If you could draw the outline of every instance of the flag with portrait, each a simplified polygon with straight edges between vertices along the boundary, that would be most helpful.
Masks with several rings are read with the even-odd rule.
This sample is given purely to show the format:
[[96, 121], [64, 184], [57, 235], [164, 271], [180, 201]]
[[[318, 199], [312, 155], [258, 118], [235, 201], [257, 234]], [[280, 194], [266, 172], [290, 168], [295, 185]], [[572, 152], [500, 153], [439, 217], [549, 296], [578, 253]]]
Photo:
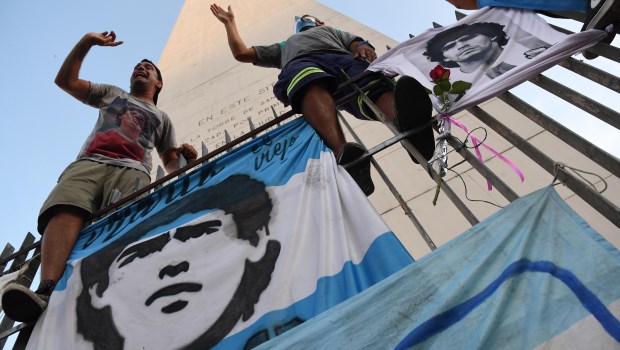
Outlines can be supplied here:
[[437, 111], [455, 113], [489, 99], [531, 78], [537, 74], [551, 67], [567, 57], [593, 45], [607, 35], [604, 31], [594, 29], [569, 35], [556, 31], [533, 11], [520, 9], [497, 7], [485, 7], [448, 26], [430, 29], [394, 47], [371, 64], [368, 70], [381, 71], [389, 75], [405, 75], [412, 76], [431, 91], [432, 101]]
[[67, 264], [66, 272], [53, 293], [48, 307], [34, 328], [28, 349], [237, 349], [251, 348], [287, 331], [357, 294], [411, 263], [413, 259], [389, 229], [345, 170], [337, 165], [332, 153], [302, 117], [272, 131], [198, 168], [83, 230]]

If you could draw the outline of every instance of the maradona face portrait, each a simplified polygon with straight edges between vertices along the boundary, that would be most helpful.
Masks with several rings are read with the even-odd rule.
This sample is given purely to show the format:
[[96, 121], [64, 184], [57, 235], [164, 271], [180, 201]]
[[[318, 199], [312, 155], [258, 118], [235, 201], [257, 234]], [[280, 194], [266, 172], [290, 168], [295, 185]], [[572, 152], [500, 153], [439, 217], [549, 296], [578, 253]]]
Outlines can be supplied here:
[[[222, 207], [172, 229], [129, 244], [114, 244], [84, 259], [80, 264], [83, 288], [77, 304], [78, 332], [93, 343], [95, 349], [149, 349], [207, 348], [214, 345], [226, 336], [237, 322], [249, 319], [261, 294], [268, 285], [280, 250], [279, 242], [269, 239], [268, 224], [271, 208], [271, 201], [261, 182], [245, 177], [233, 187], [235, 192], [247, 190], [237, 198], [227, 198], [219, 203], [215, 197], [211, 207]], [[247, 192], [249, 180], [262, 185], [263, 190]], [[207, 193], [208, 189], [218, 192], [216, 185], [196, 192], [220, 198], [221, 193]], [[169, 210], [176, 210], [172, 204], [166, 211], [166, 217], [172, 217]], [[159, 219], [163, 223], [169, 220]]]

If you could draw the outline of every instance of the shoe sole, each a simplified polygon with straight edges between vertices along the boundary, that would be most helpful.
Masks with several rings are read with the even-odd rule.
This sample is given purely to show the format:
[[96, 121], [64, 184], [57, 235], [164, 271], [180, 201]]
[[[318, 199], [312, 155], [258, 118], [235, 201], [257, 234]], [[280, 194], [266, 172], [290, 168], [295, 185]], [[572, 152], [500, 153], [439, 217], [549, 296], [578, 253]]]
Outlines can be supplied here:
[[2, 295], [2, 307], [5, 313], [5, 315], [15, 321], [22, 322], [31, 322], [36, 321], [41, 314], [46, 305], [42, 305], [34, 300], [29, 294], [35, 294], [23, 285], [13, 285], [9, 289], [4, 291]]
[[[370, 174], [370, 159], [367, 158], [353, 166], [347, 167], [345, 169], [367, 197], [375, 191], [375, 187]], [[345, 166], [350, 163], [361, 157], [367, 151], [362, 147], [353, 143], [346, 143], [338, 160], [338, 164]]]
[[[598, 10], [596, 13], [588, 23], [588, 24], [583, 26], [582, 31], [590, 29], [596, 28], [596, 24], [599, 24], [611, 8], [615, 1], [611, 0], [606, 0]], [[596, 29], [600, 29], [602, 28], [598, 28]]]
[[[427, 123], [431, 120], [432, 112], [432, 104], [426, 91], [422, 85], [416, 80], [407, 76], [403, 76], [397, 82], [395, 90], [395, 105], [397, 124], [400, 131], [406, 131], [420, 127]], [[435, 141], [432, 127], [430, 126], [418, 132], [407, 137], [407, 139], [420, 153], [426, 160], [430, 160], [434, 154], [435, 148]], [[420, 164], [414, 157], [410, 155], [411, 158], [416, 164]]]
[[[620, 22], [618, 18], [620, 6], [612, 7], [615, 3], [611, 0], [606, 0], [601, 6], [590, 20], [585, 23], [581, 30], [582, 31], [590, 29], [599, 29], [604, 30], [610, 24], [614, 24], [614, 26], [619, 26]], [[596, 58], [600, 55], [590, 51], [586, 50], [581, 52], [585, 59], [591, 60]], [[614, 29], [614, 33], [608, 33], [608, 35], [600, 41], [601, 43], [610, 44], [615, 37], [615, 33], [619, 30]], [[607, 20], [604, 19], [608, 16]]]

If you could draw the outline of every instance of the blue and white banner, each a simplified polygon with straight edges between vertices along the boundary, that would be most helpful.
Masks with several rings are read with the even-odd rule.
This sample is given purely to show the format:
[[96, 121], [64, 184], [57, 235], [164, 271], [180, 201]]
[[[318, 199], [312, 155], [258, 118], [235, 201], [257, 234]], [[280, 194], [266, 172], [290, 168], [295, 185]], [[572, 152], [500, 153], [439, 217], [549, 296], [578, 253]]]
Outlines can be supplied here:
[[84, 229], [69, 259], [66, 272], [53, 294], [48, 308], [35, 326], [27, 349], [240, 349], [253, 347], [302, 323], [364, 290], [411, 263], [411, 257], [374, 210], [364, 195], [344, 169], [336, 165], [333, 155], [307, 123], [301, 118], [281, 127], [200, 168], [105, 219]]
[[548, 187], [521, 198], [415, 263], [356, 296], [286, 334], [262, 345], [260, 349], [520, 349], [620, 349], [620, 253], [584, 222], [558, 195], [553, 187]]
[[[408, 75], [413, 77], [432, 92], [438, 80], [460, 81], [472, 84], [470, 89], [464, 93], [462, 86], [458, 87], [452, 84], [452, 92], [447, 97], [450, 101], [447, 111], [435, 92], [431, 99], [437, 111], [449, 112], [453, 114], [489, 99], [531, 78], [537, 74], [551, 67], [567, 57], [593, 45], [608, 35], [602, 30], [593, 30], [567, 35], [555, 30], [533, 11], [512, 8], [494, 7], [485, 7], [448, 26], [430, 29], [411, 39], [401, 43], [377, 59], [370, 65], [369, 70], [382, 71], [389, 75]], [[437, 77], [437, 71], [432, 73], [438, 65], [443, 68]], [[443, 69], [449, 70], [448, 76], [443, 76]]]

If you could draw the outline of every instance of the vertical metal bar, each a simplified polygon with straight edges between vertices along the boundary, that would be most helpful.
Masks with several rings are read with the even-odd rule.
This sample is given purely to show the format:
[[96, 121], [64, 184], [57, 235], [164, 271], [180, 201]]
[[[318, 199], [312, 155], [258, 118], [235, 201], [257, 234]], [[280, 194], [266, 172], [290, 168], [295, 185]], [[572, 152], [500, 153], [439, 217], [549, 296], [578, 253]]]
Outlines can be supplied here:
[[[271, 107], [272, 112], [274, 116], [274, 118], [278, 118], [278, 115], [274, 107], [272, 106], [274, 105], [269, 106]], [[277, 123], [278, 128], [281, 124], [282, 123]]]
[[[256, 128], [252, 121], [251, 117], [248, 117], [247, 119], [249, 126], [251, 132], [255, 130]], [[255, 139], [257, 136], [255, 135], [251, 137], [253, 138], [251, 139]]]
[[[30, 324], [20, 323], [20, 324], [8, 330], [1, 332], [0, 333], [0, 337], [3, 341], [1, 349], [2, 348], [3, 348], [5, 344], [7, 339], [12, 335], [18, 332], [22, 332], [27, 330], [28, 329], [32, 329], [34, 325]], [[25, 345], [24, 343], [23, 347], [19, 347], [16, 345], [12, 348], [15, 349], [24, 349], [26, 344]], [[30, 333], [27, 333], [27, 337], [29, 338]], [[27, 340], [26, 338], [26, 343], [27, 343], [28, 338]], [[18, 338], [19, 340], [19, 335]]]
[[540, 74], [529, 80], [533, 83], [590, 114], [611, 125], [620, 130], [620, 113], [592, 99], [569, 88], [541, 74]]
[[[371, 163], [396, 199], [407, 216], [418, 231], [431, 250], [437, 249], [435, 244], [421, 223], [413, 213], [407, 202], [402, 197], [387, 175], [372, 156], [370, 158]], [[339, 115], [340, 119], [357, 143], [363, 144], [361, 140], [350, 125], [337, 109], [337, 114]]]
[[595, 191], [589, 186], [585, 186], [583, 182], [562, 169], [558, 169], [555, 162], [520, 136], [498, 121], [485, 111], [476, 106], [467, 110], [503, 137], [541, 166], [545, 170], [554, 175], [576, 194], [615, 225], [620, 228], [620, 209], [615, 205]]
[[[427, 161], [409, 141], [404, 139], [400, 142], [408, 152], [416, 158], [421, 166], [428, 170], [434, 180], [439, 183], [447, 196], [459, 210], [461, 213], [471, 225], [475, 225], [480, 222], [473, 213], [461, 200], [445, 181], [432, 169], [429, 169]], [[395, 136], [401, 133], [395, 126], [370, 99], [356, 84], [352, 84], [352, 86], [361, 97], [364, 104], [370, 108], [373, 113], [381, 120]]]
[[[9, 271], [15, 271], [19, 270], [22, 265], [26, 260], [29, 253], [30, 252], [26, 252], [14, 258]], [[0, 334], [10, 329], [13, 325], [16, 322], [5, 315], [0, 323]], [[27, 275], [30, 279], [30, 283], [26, 281], [25, 287], [30, 287], [33, 278], [38, 268], [40, 261], [40, 256], [37, 261], [33, 261], [33, 264], [29, 270], [28, 269]], [[21, 250], [33, 244], [36, 238], [29, 232], [24, 239], [21, 245], [20, 250]], [[3, 348], [6, 342], [7, 338], [3, 338], [5, 339], [0, 339], [0, 348]], [[40, 248], [36, 248], [34, 254], [38, 253], [39, 249]]]
[[[163, 168], [162, 167], [158, 165], [156, 173], [156, 182], [160, 180], [165, 176], [165, 172]], [[159, 184], [160, 185], [155, 186], [154, 190], [156, 190], [162, 187], [163, 187], [163, 183]]]
[[28, 343], [28, 341], [31, 335], [34, 328], [34, 325], [27, 325], [22, 329], [21, 329], [16, 340], [14, 345], [13, 350], [25, 350]]
[[[230, 135], [227, 130], [224, 130], [225, 145], [228, 145], [232, 140]], [[232, 151], [232, 147], [231, 147], [226, 151], [228, 152]]]
[[620, 161], [615, 157], [589, 142], [577, 134], [533, 107], [528, 104], [510, 92], [507, 92], [498, 96], [498, 98], [505, 102], [517, 111], [542, 127], [549, 132], [556, 136], [587, 157], [616, 176], [620, 178]]
[[620, 78], [613, 75], [593, 66], [581, 62], [573, 58], [568, 58], [558, 63], [558, 65], [563, 67], [592, 81], [610, 89], [620, 94]]
[[[10, 270], [11, 271], [17, 271], [26, 260], [28, 255], [28, 252], [24, 252], [26, 253], [20, 255], [14, 259], [11, 265]], [[29, 233], [27, 233], [20, 247], [20, 251], [21, 250], [33, 244], [35, 240], [35, 238], [33, 234]]]
[[[34, 325], [30, 324], [20, 330], [19, 329], [19, 334], [14, 346], [13, 349], [22, 349], [26, 346], [32, 331]], [[25, 275], [31, 282], [34, 278], [40, 265], [40, 261], [41, 259], [39, 254], [40, 250], [40, 246], [34, 250], [34, 254], [36, 257], [32, 259], [29, 263], [29, 267]], [[14, 322], [7, 317], [2, 320], [2, 323], [0, 327], [0, 331], [4, 332], [12, 326]], [[0, 349], [3, 348], [8, 338], [8, 335], [6, 338], [0, 339]]]
[[[3, 260], [14, 252], [15, 248], [10, 244], [8, 242], [5, 246], [5, 247], [0, 255], [0, 260]], [[0, 264], [0, 272], [3, 272], [7, 264], [8, 263], [2, 263], [4, 264]]]

